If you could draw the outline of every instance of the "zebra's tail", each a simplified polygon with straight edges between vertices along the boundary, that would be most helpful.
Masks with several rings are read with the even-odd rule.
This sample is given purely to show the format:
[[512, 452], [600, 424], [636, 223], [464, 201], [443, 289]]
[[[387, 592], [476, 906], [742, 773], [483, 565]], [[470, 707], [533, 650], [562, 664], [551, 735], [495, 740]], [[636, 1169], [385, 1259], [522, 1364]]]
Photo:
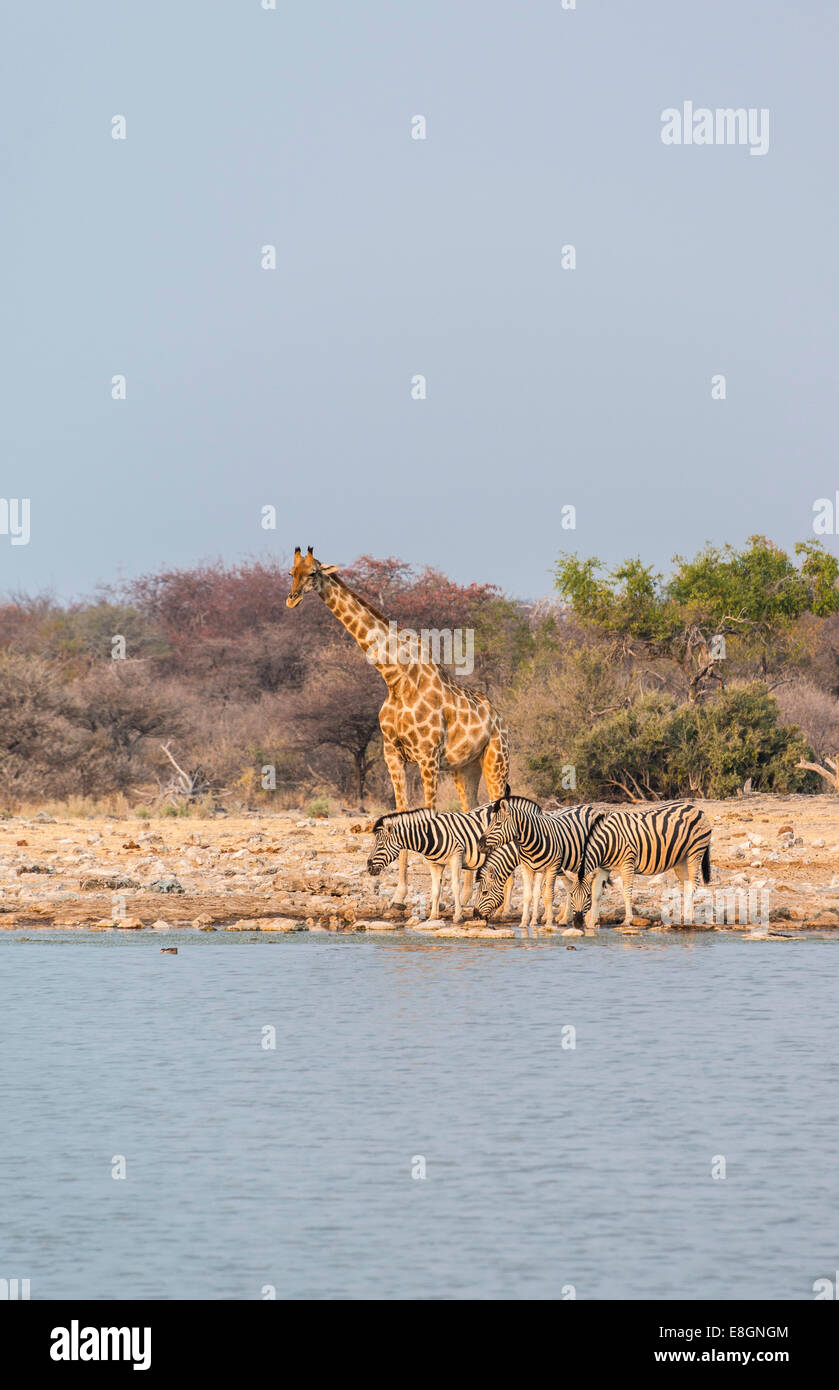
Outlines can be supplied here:
[[586, 858], [590, 840], [593, 832], [605, 818], [605, 813], [597, 813], [592, 818], [586, 831], [580, 863], [580, 867], [577, 875], [579, 883], [582, 883], [585, 876]]
[[711, 875], [710, 842], [704, 849], [701, 865], [703, 883], [707, 885], [710, 881]]

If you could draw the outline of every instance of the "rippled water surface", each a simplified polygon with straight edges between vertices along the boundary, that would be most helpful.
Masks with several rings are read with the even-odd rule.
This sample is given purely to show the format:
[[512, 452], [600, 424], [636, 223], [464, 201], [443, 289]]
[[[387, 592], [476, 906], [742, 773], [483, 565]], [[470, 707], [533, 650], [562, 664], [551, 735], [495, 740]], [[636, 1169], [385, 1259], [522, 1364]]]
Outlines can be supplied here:
[[[58, 934], [0, 941], [2, 1057], [0, 1276], [30, 1278], [32, 1298], [261, 1298], [266, 1285], [291, 1298], [557, 1298], [572, 1285], [578, 1298], [811, 1298], [813, 1281], [839, 1269], [839, 1029], [839, 939], [755, 941], [729, 934], [625, 936], [607, 930], [568, 951], [562, 938], [530, 943], [298, 935], [279, 939], [177, 933], [178, 956], [162, 955], [160, 936]], [[116, 1155], [125, 1157], [126, 1180], [111, 1177]], [[715, 1157], [725, 1159], [726, 1179], [711, 1178]], [[576, 1029], [576, 1048], [562, 1047], [564, 1027]], [[261, 1046], [267, 1027], [277, 1030], [274, 1051]]]

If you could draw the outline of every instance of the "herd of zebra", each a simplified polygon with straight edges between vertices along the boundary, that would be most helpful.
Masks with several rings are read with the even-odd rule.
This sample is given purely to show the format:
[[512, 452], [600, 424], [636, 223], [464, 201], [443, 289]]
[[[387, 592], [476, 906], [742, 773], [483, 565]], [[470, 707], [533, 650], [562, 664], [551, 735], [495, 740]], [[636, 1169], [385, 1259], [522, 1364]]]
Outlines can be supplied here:
[[515, 868], [521, 867], [523, 886], [522, 929], [538, 926], [540, 899], [543, 907], [542, 926], [552, 927], [554, 887], [558, 876], [567, 890], [561, 925], [573, 914], [573, 927], [598, 927], [602, 894], [611, 871], [621, 874], [626, 926], [632, 923], [632, 888], [635, 875], [653, 875], [674, 869], [684, 891], [684, 923], [692, 923], [694, 886], [701, 871], [703, 884], [709, 883], [711, 826], [703, 812], [688, 802], [670, 802], [643, 809], [603, 811], [584, 805], [547, 812], [529, 798], [511, 795], [508, 786], [503, 797], [469, 812], [436, 812], [425, 808], [381, 816], [372, 827], [375, 842], [367, 864], [369, 874], [378, 875], [404, 851], [413, 851], [430, 863], [432, 891], [429, 918], [439, 918], [442, 877], [446, 866], [450, 867], [455, 922], [461, 921], [473, 888], [473, 872], [477, 870], [477, 892], [472, 917], [489, 922], [492, 916], [509, 912]]

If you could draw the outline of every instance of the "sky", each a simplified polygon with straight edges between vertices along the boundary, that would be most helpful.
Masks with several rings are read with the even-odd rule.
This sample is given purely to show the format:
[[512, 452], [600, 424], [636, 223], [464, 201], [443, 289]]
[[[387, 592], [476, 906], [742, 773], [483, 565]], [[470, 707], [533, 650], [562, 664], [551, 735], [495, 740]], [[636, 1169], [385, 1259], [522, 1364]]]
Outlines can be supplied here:
[[[51, 591], [63, 599], [158, 568], [288, 554], [311, 543], [323, 563], [347, 563], [359, 554], [394, 555], [530, 599], [548, 593], [560, 551], [598, 556], [611, 565], [632, 554], [665, 569], [671, 556], [762, 532], [786, 547], [813, 536], [813, 503], [839, 490], [836, 438], [837, 185], [835, 75], [839, 67], [839, 7], [824, 0], [580, 0], [569, 10], [558, 0], [330, 0], [164, 0], [88, 0], [80, 6], [12, 0], [4, 9], [0, 67], [3, 159], [0, 514], [0, 593]], [[747, 144], [663, 144], [662, 111], [692, 107], [768, 110], [768, 152], [754, 156]], [[27, 543], [3, 534], [3, 500], [30, 499]], [[262, 268], [263, 246], [276, 246], [276, 269]], [[265, 506], [276, 508], [276, 529], [264, 529]], [[115, 116], [125, 118], [125, 139], [113, 139]], [[425, 377], [425, 399], [412, 398], [416, 377]], [[125, 399], [112, 398], [117, 376], [125, 377]]]

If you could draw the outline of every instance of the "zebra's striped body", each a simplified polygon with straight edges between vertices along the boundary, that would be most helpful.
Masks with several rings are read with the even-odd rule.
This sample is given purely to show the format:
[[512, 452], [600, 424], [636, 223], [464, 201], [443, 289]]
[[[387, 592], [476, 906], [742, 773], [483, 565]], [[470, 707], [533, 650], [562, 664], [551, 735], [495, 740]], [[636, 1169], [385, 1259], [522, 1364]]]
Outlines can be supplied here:
[[654, 875], [673, 868], [684, 886], [684, 921], [693, 921], [693, 890], [701, 867], [703, 882], [709, 883], [711, 826], [701, 810], [687, 802], [671, 802], [640, 810], [615, 811], [597, 816], [590, 830], [576, 884], [571, 893], [571, 902], [576, 918], [586, 912], [586, 927], [596, 927], [599, 920], [601, 896], [609, 870], [619, 870], [622, 879], [625, 913], [624, 926], [632, 923], [631, 893], [635, 874]]
[[[494, 804], [490, 803], [468, 812], [436, 812], [428, 808], [393, 813], [380, 817], [373, 827], [375, 843], [367, 864], [368, 872], [375, 877], [399, 856], [403, 850], [414, 851], [429, 862], [432, 880], [431, 919], [438, 917], [443, 870], [446, 865], [450, 866], [455, 909], [454, 921], [462, 920], [461, 869], [474, 870], [483, 862], [485, 852], [481, 847], [481, 837], [490, 824]], [[467, 901], [471, 891], [471, 872], [464, 891]], [[512, 879], [507, 890], [507, 906], [512, 890]]]
[[[528, 926], [528, 912], [531, 908], [530, 925], [537, 925], [539, 898], [538, 888], [543, 882], [542, 893], [545, 926], [552, 925], [554, 887], [557, 874], [561, 875], [568, 894], [576, 884], [586, 838], [597, 813], [587, 806], [580, 805], [547, 814], [531, 799], [519, 796], [507, 796], [492, 804], [492, 823], [480, 842], [488, 853], [506, 843], [516, 840], [522, 866], [538, 877], [537, 890], [524, 903], [521, 926]], [[566, 902], [561, 922], [568, 921], [570, 898]]]

